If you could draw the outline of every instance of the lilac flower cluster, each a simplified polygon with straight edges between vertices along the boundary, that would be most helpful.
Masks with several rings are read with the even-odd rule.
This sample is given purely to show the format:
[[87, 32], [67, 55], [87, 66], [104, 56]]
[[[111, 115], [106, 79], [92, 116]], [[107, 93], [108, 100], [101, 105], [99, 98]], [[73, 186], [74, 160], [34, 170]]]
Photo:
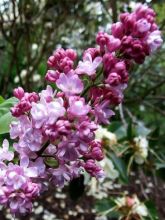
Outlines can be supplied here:
[[[103, 32], [99, 32], [96, 37], [96, 42], [98, 47], [85, 50], [81, 61], [76, 65], [77, 54], [74, 50], [70, 49], [65, 50], [61, 48], [56, 50], [49, 58], [47, 62], [49, 69], [46, 74], [46, 80], [56, 85], [56, 91], [49, 85], [38, 94], [24, 92], [23, 88], [18, 87], [14, 92], [14, 96], [18, 99], [18, 103], [11, 109], [11, 113], [17, 119], [10, 125], [10, 137], [16, 141], [13, 145], [15, 150], [16, 164], [6, 161], [12, 161], [15, 155], [8, 150], [8, 144], [7, 140], [4, 141], [3, 148], [0, 153], [0, 166], [1, 172], [0, 181], [1, 185], [0, 194], [0, 204], [8, 205], [14, 214], [30, 212], [32, 208], [32, 202], [45, 188], [48, 182], [59, 187], [63, 187], [65, 183], [79, 176], [82, 172], [86, 171], [92, 176], [98, 178], [104, 178], [104, 172], [98, 162], [104, 158], [104, 155], [101, 142], [95, 138], [95, 132], [99, 124], [108, 124], [110, 119], [114, 114], [112, 109], [123, 101], [123, 91], [127, 87], [128, 77], [128, 71], [133, 59], [136, 62], [141, 63], [144, 58], [151, 53], [161, 45], [162, 41], [158, 28], [154, 21], [155, 14], [153, 10], [144, 5], [139, 5], [133, 13], [129, 14], [128, 13], [120, 15], [120, 22], [112, 25], [112, 35]], [[85, 88], [84, 79], [88, 81]]]
[[[34, 199], [38, 196], [41, 189], [41, 185], [40, 183], [36, 183], [32, 180], [37, 177], [39, 173], [39, 167], [33, 167], [33, 166], [29, 161], [28, 157], [25, 157], [20, 160], [20, 165], [14, 164], [10, 162], [13, 158], [15, 153], [8, 151], [9, 145], [8, 141], [5, 139], [3, 142], [3, 147], [0, 152], [1, 153], [0, 160], [0, 187], [1, 185], [0, 192], [0, 203], [4, 205], [8, 205], [12, 213], [14, 214], [19, 212], [19, 213], [23, 214], [32, 210], [32, 199]], [[8, 165], [6, 165], [4, 161], [9, 161]]]
[[112, 34], [115, 38], [120, 39], [121, 44], [119, 49], [121, 54], [126, 58], [128, 59], [132, 59], [136, 62], [140, 64], [144, 62], [145, 57], [149, 55], [157, 49], [162, 43], [162, 39], [160, 35], [160, 32], [156, 23], [155, 22], [155, 18], [156, 14], [153, 9], [147, 7], [147, 5], [143, 5], [139, 4], [133, 13], [124, 13], [120, 15], [120, 22], [113, 24], [111, 29], [112, 33]]

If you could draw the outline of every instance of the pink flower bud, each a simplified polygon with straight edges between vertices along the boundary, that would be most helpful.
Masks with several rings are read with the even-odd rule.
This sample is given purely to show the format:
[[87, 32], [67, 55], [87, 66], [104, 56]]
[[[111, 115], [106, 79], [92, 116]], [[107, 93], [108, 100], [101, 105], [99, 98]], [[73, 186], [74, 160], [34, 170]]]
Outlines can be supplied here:
[[17, 117], [19, 117], [21, 114], [21, 110], [18, 108], [14, 106], [14, 107], [11, 108], [11, 112], [12, 116]]
[[97, 165], [96, 164], [94, 160], [90, 159], [91, 160], [87, 160], [84, 166], [85, 170], [92, 176], [95, 176], [97, 178], [104, 178], [105, 175], [103, 170]]
[[123, 22], [126, 20], [129, 15], [129, 13], [127, 12], [125, 13], [120, 14], [120, 21]]
[[125, 31], [129, 33], [134, 27], [136, 22], [136, 18], [135, 14], [131, 13], [133, 14], [125, 13], [123, 14], [121, 14], [120, 19], [122, 22], [124, 26]]
[[95, 141], [90, 142], [92, 143], [90, 144], [92, 149], [91, 150], [91, 157], [94, 159], [99, 161], [103, 159], [104, 158], [104, 154], [103, 154], [101, 142], [99, 141], [93, 140]]
[[87, 54], [90, 54], [92, 58], [93, 61], [97, 56], [101, 55], [100, 54], [100, 50], [97, 48], [88, 48], [88, 49], [84, 51], [83, 56], [83, 60]]
[[150, 15], [149, 14], [146, 18], [148, 22], [152, 24], [155, 20], [156, 19], [152, 16]]
[[121, 22], [117, 22], [117, 23], [112, 24], [111, 31], [113, 36], [117, 38], [121, 38], [123, 35], [124, 31], [123, 24]]
[[113, 86], [118, 86], [116, 85], [120, 84], [121, 80], [121, 76], [114, 72], [112, 74], [111, 72], [106, 80], [106, 84], [107, 83]]
[[110, 53], [105, 53], [107, 54], [104, 54], [103, 58], [103, 62], [104, 68], [106, 72], [110, 72], [110, 71], [114, 66], [117, 61], [116, 57], [113, 57], [115, 56]]
[[125, 61], [120, 61], [122, 62], [117, 62], [115, 66], [115, 69], [119, 71], [123, 71], [126, 70], [126, 66], [124, 62]]
[[13, 95], [20, 100], [22, 99], [24, 95], [24, 91], [22, 87], [19, 87], [15, 89], [14, 88]]
[[147, 17], [145, 16], [149, 15], [153, 17], [155, 17], [156, 14], [153, 9], [149, 8], [148, 7], [147, 5], [143, 4], [138, 4], [137, 8], [136, 8], [135, 12], [137, 19], [141, 19], [143, 17]]
[[50, 56], [47, 62], [47, 65], [50, 67], [54, 67], [54, 63], [55, 61], [54, 56]]
[[62, 48], [58, 48], [58, 49], [54, 51], [53, 55], [57, 61], [59, 61], [65, 57], [66, 57], [66, 51]]
[[154, 32], [152, 31], [158, 30], [158, 27], [156, 23], [153, 23], [151, 27], [151, 31]]
[[100, 50], [103, 51], [104, 51], [104, 47], [109, 43], [109, 35], [107, 33], [103, 32], [98, 32], [97, 36], [96, 37], [96, 43], [100, 46]]
[[61, 70], [63, 70], [64, 73], [68, 73], [73, 67], [74, 63], [73, 62], [69, 57], [64, 57], [66, 58], [63, 58], [60, 62], [59, 66]]
[[99, 148], [95, 147], [94, 149], [93, 147], [91, 154], [92, 158], [98, 160], [96, 161], [101, 161], [104, 157], [102, 150]]
[[66, 51], [66, 55], [72, 60], [74, 60], [72, 61], [76, 60], [77, 56], [77, 53], [72, 49], [67, 49]]
[[27, 112], [31, 109], [31, 105], [29, 101], [25, 100], [22, 100], [22, 101], [13, 107], [11, 109], [11, 113], [14, 117], [18, 117], [22, 115], [26, 112]]
[[121, 45], [121, 41], [117, 38], [116, 38], [111, 35], [109, 37], [109, 42], [107, 43], [107, 47], [109, 52], [112, 52], [118, 49], [119, 49], [120, 45]]
[[50, 82], [57, 82], [55, 81], [59, 78], [60, 74], [59, 71], [49, 70], [48, 70], [46, 74], [45, 79]]
[[33, 92], [31, 93], [27, 93], [29, 94], [25, 95], [25, 97], [30, 103], [35, 102], [37, 102], [39, 99], [39, 97], [37, 93]]

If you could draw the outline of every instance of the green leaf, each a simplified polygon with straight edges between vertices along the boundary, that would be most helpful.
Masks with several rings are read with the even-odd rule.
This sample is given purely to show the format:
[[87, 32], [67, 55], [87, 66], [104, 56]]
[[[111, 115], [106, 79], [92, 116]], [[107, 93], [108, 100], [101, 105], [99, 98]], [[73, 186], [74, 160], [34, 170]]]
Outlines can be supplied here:
[[108, 198], [103, 198], [105, 199], [97, 200], [97, 201], [95, 205], [95, 208], [100, 215], [106, 215], [112, 218], [114, 218], [118, 219], [119, 215], [120, 214], [114, 211], [113, 212], [113, 208], [117, 205], [116, 204], [112, 199]]
[[108, 127], [108, 130], [112, 132], [114, 132], [121, 127], [121, 122], [117, 121], [113, 122], [112, 121]]
[[151, 201], [147, 201], [145, 204], [148, 210], [149, 214], [151, 220], [158, 220], [159, 219], [155, 204]]
[[128, 151], [130, 147], [129, 148], [128, 144], [122, 143], [121, 144], [117, 144], [112, 146], [113, 150], [114, 151], [116, 155], [120, 157], [120, 156], [124, 156], [122, 155], [124, 154]]
[[114, 201], [109, 198], [104, 198], [106, 199], [97, 200], [95, 207], [98, 212], [103, 212], [114, 207], [116, 205]]
[[115, 133], [119, 141], [124, 140], [122, 139], [126, 138], [126, 129], [123, 127], [125, 126], [121, 126], [120, 128], [115, 131]]
[[165, 168], [165, 163], [155, 163], [157, 171], [158, 170], [164, 168]]
[[9, 99], [4, 101], [0, 104], [0, 134], [5, 134], [9, 132], [9, 127], [10, 123], [14, 120], [14, 116], [13, 118], [10, 112], [10, 109], [15, 103], [16, 105], [17, 99], [13, 97]]
[[160, 132], [160, 127], [156, 127], [151, 133], [150, 135], [149, 146], [153, 148], [154, 149], [157, 144], [159, 140]]
[[4, 101], [0, 104], [0, 117], [9, 112], [10, 112], [10, 108], [15, 104], [17, 103], [17, 99], [15, 97], [11, 97], [13, 98], [10, 98]]
[[115, 155], [115, 154], [111, 152], [111, 153], [108, 154], [108, 155], [113, 162], [116, 169], [119, 171], [121, 180], [125, 183], [128, 183], [127, 169], [125, 164], [123, 160]]
[[9, 132], [9, 127], [11, 123], [14, 119], [14, 118], [9, 111], [8, 113], [7, 113], [0, 117], [0, 134], [4, 134]]
[[0, 104], [4, 102], [5, 101], [3, 97], [1, 95], [0, 97]]
[[53, 168], [57, 168], [59, 164], [58, 165], [58, 160], [54, 159], [56, 158], [50, 157], [45, 157], [44, 162], [49, 166]]
[[39, 67], [38, 68], [38, 73], [42, 76], [44, 76], [46, 71], [46, 67], [47, 68], [45, 64], [46, 63], [40, 63]]
[[146, 136], [152, 131], [150, 129], [146, 128], [143, 122], [138, 122], [138, 124], [136, 126], [136, 135], [139, 136]]
[[116, 121], [114, 122], [110, 122], [112, 123], [108, 126], [108, 130], [116, 134], [116, 135], [118, 139], [119, 140], [120, 140], [126, 137], [127, 133], [126, 134], [126, 129], [124, 127], [121, 123], [121, 122]]
[[165, 181], [165, 174], [164, 176], [165, 172], [165, 168], [163, 166], [162, 168], [158, 168], [160, 169], [156, 171], [156, 175], [160, 178]]
[[130, 139], [130, 141], [136, 136], [135, 127], [133, 123], [132, 124], [132, 120], [130, 120], [128, 124], [127, 133], [127, 137], [129, 141]]

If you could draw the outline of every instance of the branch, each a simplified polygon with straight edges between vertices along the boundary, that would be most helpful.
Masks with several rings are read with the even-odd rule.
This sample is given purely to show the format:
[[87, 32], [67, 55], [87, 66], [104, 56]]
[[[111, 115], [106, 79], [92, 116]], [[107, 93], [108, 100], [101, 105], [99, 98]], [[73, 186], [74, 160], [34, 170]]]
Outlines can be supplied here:
[[120, 103], [119, 106], [119, 112], [121, 120], [125, 128], [127, 128], [127, 123], [124, 116], [122, 103]]
[[144, 98], [150, 94], [150, 92], [154, 91], [164, 84], [165, 83], [165, 79], [163, 80], [154, 86], [150, 88], [145, 92], [141, 98], [143, 101], [144, 99]]
[[158, 112], [164, 116], [165, 116], [165, 111], [162, 110], [154, 105], [153, 106], [150, 102], [144, 101], [144, 104], [150, 107]]
[[35, 160], [42, 155], [42, 154], [46, 149], [49, 145], [49, 142], [46, 142], [42, 147], [37, 153], [37, 158], [36, 156]]
[[117, 22], [118, 13], [117, 12], [117, 0], [110, 0], [110, 3], [112, 11], [112, 20], [113, 22]]

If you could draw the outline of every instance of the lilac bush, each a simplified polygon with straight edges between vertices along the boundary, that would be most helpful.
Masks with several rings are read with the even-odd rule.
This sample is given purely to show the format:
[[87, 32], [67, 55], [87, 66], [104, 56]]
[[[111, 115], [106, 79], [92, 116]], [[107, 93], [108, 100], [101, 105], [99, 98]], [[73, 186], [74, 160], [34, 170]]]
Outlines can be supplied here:
[[92, 176], [98, 178], [104, 178], [104, 171], [97, 162], [104, 158], [104, 154], [101, 142], [95, 138], [95, 132], [100, 124], [108, 124], [114, 114], [114, 107], [123, 101], [123, 93], [127, 86], [129, 75], [128, 73], [131, 66], [135, 62], [142, 65], [146, 56], [151, 55], [155, 50], [161, 46], [162, 41], [161, 34], [155, 22], [155, 12], [150, 8], [145, 5], [138, 4], [134, 12], [121, 14], [119, 22], [112, 24], [110, 33], [99, 32], [96, 37], [96, 41], [97, 47], [88, 49], [84, 51], [81, 61], [77, 62], [77, 55], [75, 51], [71, 49], [57, 49], [49, 58], [47, 62], [49, 69], [46, 74], [45, 79], [56, 86], [56, 89], [49, 85], [38, 94], [34, 92], [30, 93], [25, 92], [23, 88], [19, 87], [14, 90], [14, 95], [18, 100], [17, 104], [10, 110], [15, 119], [10, 126], [10, 137], [15, 140], [13, 146], [15, 153], [10, 152], [8, 148], [8, 141], [4, 140], [0, 158], [0, 166], [1, 172], [0, 182], [1, 186], [0, 193], [0, 204], [8, 206], [13, 214], [24, 214], [32, 210], [32, 202], [51, 184], [58, 187], [63, 187], [65, 183], [70, 181], [74, 178], [79, 177], [82, 172], [86, 171]]

